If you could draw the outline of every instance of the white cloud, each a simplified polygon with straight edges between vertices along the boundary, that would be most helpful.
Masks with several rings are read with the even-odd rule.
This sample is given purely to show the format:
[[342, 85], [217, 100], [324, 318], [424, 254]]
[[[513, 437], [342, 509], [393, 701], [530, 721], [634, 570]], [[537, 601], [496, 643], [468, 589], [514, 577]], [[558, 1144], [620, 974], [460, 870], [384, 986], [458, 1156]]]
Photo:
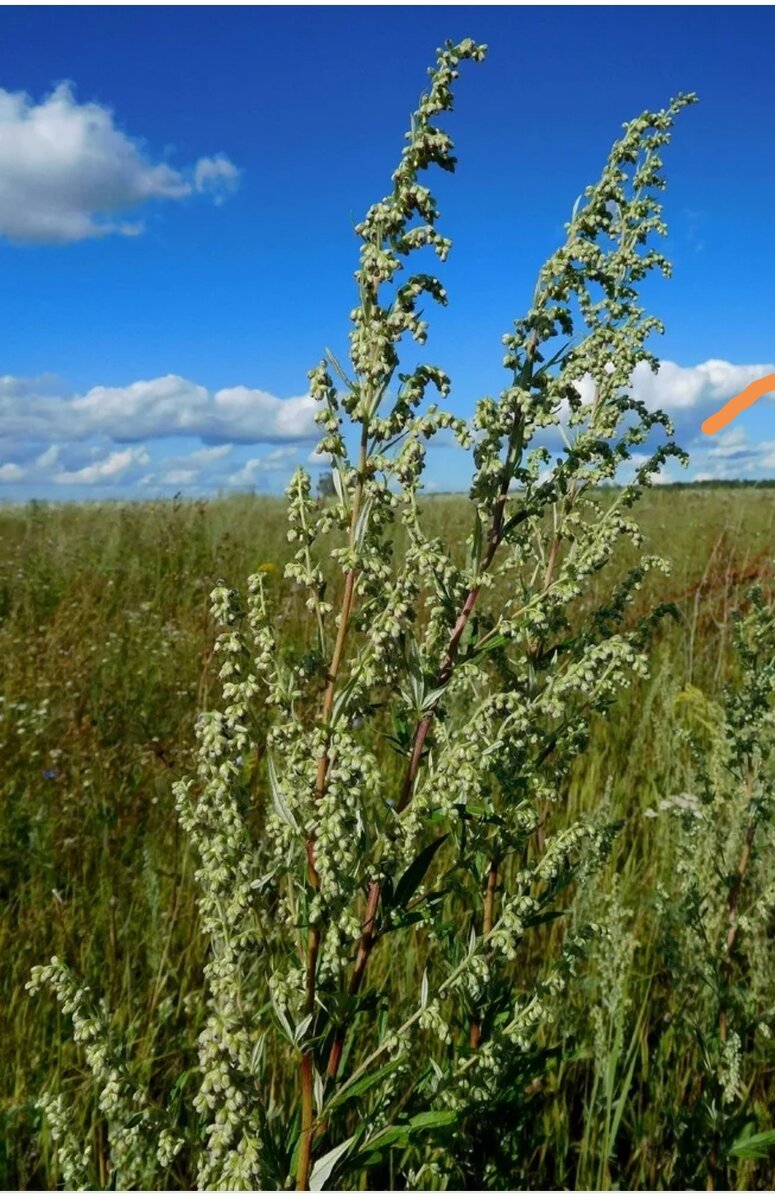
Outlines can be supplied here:
[[[701, 432], [703, 421], [753, 382], [775, 373], [775, 363], [736, 364], [722, 359], [710, 359], [693, 366], [683, 366], [670, 360], [663, 360], [656, 375], [645, 362], [634, 371], [631, 392], [651, 410], [662, 409], [671, 418], [676, 429], [677, 442], [691, 451], [690, 473], [684, 477], [698, 480], [753, 478], [775, 475], [775, 441], [750, 443], [742, 425], [737, 424], [712, 437]], [[576, 384], [584, 403], [591, 402], [594, 392], [593, 379], [587, 376]], [[672, 466], [670, 472], [662, 471], [655, 482], [673, 482], [676, 477]], [[775, 397], [774, 390], [756, 401], [762, 407], [771, 405]], [[645, 456], [634, 454], [632, 460], [634, 466], [645, 460]], [[567, 420], [567, 406], [561, 418]]]
[[633, 376], [633, 393], [651, 409], [662, 408], [675, 418], [680, 418], [689, 413], [715, 409], [733, 397], [751, 383], [775, 371], [774, 364], [735, 364], [719, 359], [711, 359], [692, 367], [683, 367], [669, 360], [662, 361], [658, 373], [654, 374], [647, 364], [639, 364]]
[[281, 399], [261, 390], [244, 387], [226, 388], [213, 392], [175, 374], [118, 387], [97, 386], [84, 394], [68, 395], [36, 381], [27, 381], [12, 377], [0, 377], [0, 428], [5, 441], [26, 441], [30, 443], [74, 442], [102, 436], [123, 443], [185, 435], [214, 443], [279, 443], [316, 440], [320, 434], [314, 420], [315, 403], [309, 395]]
[[[294, 397], [280, 402], [272, 395], [260, 390], [239, 386], [222, 389], [215, 393], [212, 417], [214, 426], [245, 431], [242, 437], [237, 433], [224, 436], [234, 436], [235, 440], [253, 440], [278, 441], [312, 439], [320, 436], [314, 417], [317, 403], [309, 396]], [[249, 430], [263, 429], [269, 436], [264, 435], [260, 438], [250, 435]]]
[[22, 481], [26, 475], [26, 471], [16, 463], [11, 462], [0, 465], [0, 482], [7, 483], [14, 483]]
[[[160, 483], [163, 485], [176, 486], [178, 487], [189, 486], [195, 482], [200, 473], [195, 469], [173, 469], [165, 473], [161, 476]], [[153, 477], [144, 476], [146, 483]]]
[[55, 442], [45, 451], [39, 455], [35, 461], [35, 466], [43, 470], [49, 470], [59, 463], [60, 448]]
[[133, 236], [142, 231], [142, 225], [119, 216], [153, 199], [179, 200], [197, 191], [221, 195], [237, 186], [239, 171], [224, 155], [200, 159], [191, 169], [179, 171], [166, 163], [150, 161], [141, 145], [116, 126], [112, 112], [96, 102], [77, 103], [70, 83], [62, 83], [37, 104], [28, 94], [0, 89], [0, 235], [14, 242], [63, 243], [113, 234]]
[[139, 481], [139, 485], [146, 488], [152, 487], [163, 488], [167, 487], [190, 488], [204, 477], [205, 486], [219, 486], [222, 481], [222, 466], [229, 466], [225, 462], [232, 454], [234, 447], [231, 443], [223, 445], [205, 447], [186, 453], [165, 457], [158, 465], [158, 469], [147, 474]]
[[[637, 369], [632, 389], [651, 409], [662, 408], [672, 417], [677, 429], [678, 441], [691, 451], [691, 477], [699, 481], [771, 477], [775, 472], [775, 441], [750, 442], [744, 426], [739, 422], [712, 437], [701, 433], [702, 422], [750, 384], [775, 372], [773, 363], [739, 364], [713, 358], [693, 367], [683, 367], [671, 361], [663, 361], [657, 376], [642, 366]], [[775, 392], [771, 392], [757, 400], [758, 407], [771, 406]]]
[[707, 455], [711, 458], [732, 459], [748, 455], [751, 448], [747, 440], [747, 436], [741, 425], [736, 425], [732, 428], [726, 429], [714, 438]]
[[[641, 363], [636, 367], [631, 384], [631, 393], [651, 411], [661, 409], [672, 419], [680, 443], [695, 436], [702, 437], [701, 425], [705, 418], [716, 411], [751, 383], [775, 372], [775, 364], [737, 364], [719, 359], [711, 359], [693, 366], [682, 366], [670, 360], [663, 360], [656, 375], [647, 363]], [[594, 382], [591, 376], [585, 376], [575, 384], [584, 404], [590, 404], [594, 395]], [[560, 415], [564, 425], [570, 412], [567, 403], [563, 402]], [[759, 400], [761, 404], [771, 403], [775, 396], [775, 390]]]
[[257, 486], [266, 471], [288, 471], [299, 459], [298, 447], [291, 445], [276, 448], [267, 455], [262, 457], [254, 457], [247, 460], [239, 470], [230, 475], [227, 482], [232, 487], [248, 487]]
[[[282, 471], [288, 472], [306, 457], [320, 435], [314, 417], [316, 405], [308, 395], [282, 399], [262, 390], [240, 386], [212, 391], [180, 376], [172, 375], [116, 387], [97, 386], [84, 393], [68, 394], [50, 375], [27, 381], [12, 376], [0, 377], [0, 486], [24, 488], [27, 494], [53, 495], [62, 487], [68, 494], [112, 487], [121, 495], [141, 490], [164, 494], [176, 489], [204, 494], [226, 487], [276, 487]], [[309, 466], [318, 466], [310, 455]]]
[[151, 460], [144, 447], [130, 448], [123, 451], [114, 451], [105, 459], [73, 471], [62, 471], [54, 474], [54, 482], [65, 485], [78, 484], [85, 485], [110, 484], [122, 478], [130, 468], [146, 464]]
[[229, 444], [206, 447], [193, 452], [185, 457], [185, 461], [187, 465], [201, 469], [211, 464], [229, 456], [233, 450], [233, 446]]
[[[202, 495], [223, 488], [279, 489], [297, 462], [319, 470], [330, 464], [312, 449], [319, 438], [314, 402], [308, 395], [280, 398], [260, 389], [240, 385], [212, 390], [176, 374], [117, 386], [97, 386], [84, 393], [69, 393], [49, 375], [30, 380], [0, 376], [0, 484], [11, 493], [55, 495], [59, 487], [69, 495], [113, 488], [116, 494], [170, 494], [174, 489]], [[678, 423], [678, 442], [691, 450], [692, 460], [688, 478], [751, 478], [775, 475], [775, 440], [751, 442], [745, 431], [744, 418], [712, 439], [700, 432], [702, 420], [749, 383], [775, 371], [770, 364], [733, 364], [718, 359], [687, 368], [667, 361], [656, 377], [639, 367], [632, 389], [650, 407], [663, 407]], [[659, 480], [664, 483], [674, 478], [674, 464]], [[443, 483], [455, 486], [465, 482], [462, 476]], [[772, 397], [758, 401], [763, 406], [772, 404]], [[636, 453], [632, 466], [642, 460]]]
[[194, 173], [194, 185], [197, 192], [202, 193], [209, 193], [214, 195], [216, 204], [223, 203], [224, 194], [236, 190], [239, 182], [240, 170], [223, 154], [212, 157], [204, 157], [199, 159], [195, 166]]
[[255, 486], [259, 481], [262, 470], [262, 460], [258, 458], [252, 458], [247, 461], [239, 470], [232, 473], [228, 478], [228, 484], [233, 487], [238, 488]]
[[[632, 381], [632, 394], [651, 410], [662, 409], [676, 421], [694, 421], [698, 430], [705, 414], [714, 411], [753, 382], [775, 372], [775, 364], [735, 364], [721, 359], [710, 359], [695, 366], [685, 367], [670, 360], [663, 360], [656, 375], [647, 363], [641, 363], [636, 367]], [[590, 376], [586, 376], [575, 384], [584, 403], [590, 403], [594, 393], [594, 382]]]
[[692, 463], [695, 469], [694, 477], [697, 481], [766, 478], [775, 477], [775, 440], [764, 440], [750, 441], [746, 432], [739, 424], [714, 438], [704, 438], [696, 443], [692, 456]]

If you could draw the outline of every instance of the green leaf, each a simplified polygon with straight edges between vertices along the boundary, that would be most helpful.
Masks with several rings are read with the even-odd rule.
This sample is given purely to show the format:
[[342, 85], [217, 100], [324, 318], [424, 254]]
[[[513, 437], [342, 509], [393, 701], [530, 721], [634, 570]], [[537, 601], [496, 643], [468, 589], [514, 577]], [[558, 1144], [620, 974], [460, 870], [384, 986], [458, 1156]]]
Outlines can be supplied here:
[[414, 910], [403, 913], [400, 917], [387, 927], [390, 931], [407, 928], [423, 921], [427, 918], [421, 910]]
[[177, 1098], [181, 1093], [188, 1079], [197, 1073], [196, 1069], [192, 1068], [184, 1071], [178, 1076], [171, 1088], [170, 1095], [170, 1100]]
[[410, 1130], [408, 1124], [399, 1126], [389, 1126], [380, 1134], [375, 1137], [373, 1141], [369, 1141], [364, 1147], [364, 1152], [372, 1153], [389, 1147], [398, 1146], [404, 1149], [408, 1144]]
[[465, 658], [465, 662], [474, 662], [492, 651], [508, 644], [509, 639], [505, 635], [492, 633], [493, 635], [487, 637], [486, 641], [476, 649], [469, 652]]
[[265, 1187], [273, 1187], [280, 1189], [287, 1174], [289, 1165], [288, 1158], [280, 1145], [276, 1141], [273, 1128], [267, 1120], [265, 1111], [262, 1105], [258, 1105], [258, 1112], [261, 1134], [261, 1144], [260, 1149], [262, 1169], [262, 1181]]
[[309, 1180], [309, 1190], [314, 1191], [322, 1190], [337, 1163], [347, 1152], [355, 1137], [350, 1137], [323, 1156], [313, 1164]]
[[296, 1026], [293, 1039], [296, 1045], [300, 1045], [314, 1018], [313, 1014], [309, 1013], [304, 1016]]
[[357, 546], [361, 546], [368, 524], [369, 517], [373, 503], [372, 498], [368, 498], [362, 505], [356, 523], [354, 533], [354, 541]]
[[409, 1125], [412, 1130], [438, 1128], [445, 1127], [456, 1123], [460, 1114], [455, 1110], [432, 1110], [419, 1114], [410, 1119]]
[[337, 497], [341, 504], [346, 508], [348, 507], [348, 499], [341, 469], [337, 464], [332, 470], [332, 478]]
[[472, 535], [472, 543], [470, 560], [472, 565], [478, 566], [480, 562], [483, 542], [483, 528], [480, 515], [477, 509], [474, 519], [474, 527]]
[[399, 709], [394, 709], [392, 713], [394, 731], [394, 735], [386, 735], [386, 739], [391, 745], [395, 747], [402, 756], [408, 754], [411, 746], [411, 742], [412, 730], [410, 730], [405, 714]]
[[424, 713], [431, 711], [446, 689], [447, 685], [446, 683], [441, 686], [434, 689], [423, 696], [421, 708]]
[[414, 1116], [409, 1122], [390, 1126], [364, 1145], [363, 1152], [369, 1155], [388, 1148], [406, 1148], [410, 1143], [414, 1135], [434, 1129], [447, 1127], [456, 1123], [460, 1117], [456, 1110], [432, 1110]]
[[299, 827], [295, 817], [287, 805], [282, 794], [271, 754], [267, 754], [268, 774], [271, 795], [274, 806], [278, 814], [295, 832], [299, 832]]
[[330, 724], [334, 727], [343, 713], [351, 697], [359, 678], [358, 672], [355, 672], [338, 694], [335, 700], [331, 713]]
[[277, 1001], [274, 995], [272, 995], [272, 1007], [276, 1018], [280, 1026], [284, 1032], [289, 1042], [294, 1045], [296, 1044], [293, 1030], [285, 1013]]
[[406, 665], [408, 676], [409, 693], [404, 693], [407, 704], [418, 716], [423, 710], [425, 687], [425, 681], [420, 652], [416, 641], [413, 636], [409, 641], [406, 652]]
[[348, 1100], [352, 1099], [365, 1092], [396, 1071], [396, 1065], [391, 1061], [376, 1070], [361, 1077], [340, 1094], [331, 1108], [337, 1107]]
[[735, 1140], [728, 1153], [732, 1156], [745, 1159], [756, 1158], [766, 1158], [770, 1147], [775, 1146], [775, 1128], [751, 1134], [745, 1132]]
[[529, 918], [525, 922], [525, 928], [532, 928], [558, 919], [566, 915], [566, 910], [553, 910], [549, 911], [540, 912]]
[[414, 895], [428, 870], [437, 851], [448, 835], [444, 834], [425, 847], [420, 852], [403, 874], [396, 885], [394, 897], [394, 906], [400, 909], [405, 907]]

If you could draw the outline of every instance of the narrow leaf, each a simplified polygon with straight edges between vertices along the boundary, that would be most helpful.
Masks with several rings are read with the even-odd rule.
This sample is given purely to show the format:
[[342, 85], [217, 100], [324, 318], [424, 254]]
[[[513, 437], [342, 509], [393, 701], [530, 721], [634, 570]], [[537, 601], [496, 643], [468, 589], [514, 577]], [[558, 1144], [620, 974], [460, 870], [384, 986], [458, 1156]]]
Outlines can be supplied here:
[[346, 1153], [355, 1138], [350, 1137], [330, 1151], [316, 1162], [312, 1168], [309, 1181], [309, 1190], [314, 1191], [319, 1191], [323, 1189], [337, 1163]]
[[775, 1128], [748, 1135], [744, 1134], [735, 1141], [729, 1151], [730, 1155], [740, 1158], [767, 1158], [769, 1148], [775, 1144]]
[[299, 833], [299, 827], [295, 817], [286, 803], [282, 794], [271, 754], [267, 754], [268, 774], [271, 795], [274, 807], [278, 814], [295, 832]]
[[446, 689], [447, 684], [445, 684], [425, 694], [422, 701], [422, 708], [423, 712], [431, 711]]
[[406, 906], [418, 888], [428, 870], [437, 851], [449, 835], [445, 834], [432, 842], [421, 851], [399, 879], [395, 889], [394, 906], [400, 909]]
[[448, 1126], [456, 1123], [459, 1118], [459, 1113], [455, 1110], [432, 1110], [417, 1115], [411, 1118], [409, 1125], [412, 1130], [438, 1128]]
[[344, 1090], [330, 1107], [334, 1108], [351, 1099], [369, 1090], [385, 1078], [396, 1072], [396, 1067], [393, 1062], [389, 1062], [376, 1070], [361, 1077], [349, 1087]]

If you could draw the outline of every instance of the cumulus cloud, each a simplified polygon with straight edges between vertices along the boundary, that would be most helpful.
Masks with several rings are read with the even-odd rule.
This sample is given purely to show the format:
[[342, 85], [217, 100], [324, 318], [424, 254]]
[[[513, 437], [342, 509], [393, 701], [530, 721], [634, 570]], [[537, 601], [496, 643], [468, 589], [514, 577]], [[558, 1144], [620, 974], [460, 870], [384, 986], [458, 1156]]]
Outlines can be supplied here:
[[47, 470], [51, 469], [58, 464], [60, 449], [57, 444], [52, 444], [49, 448], [40, 454], [35, 461], [35, 466], [43, 470]]
[[202, 193], [210, 193], [214, 195], [216, 204], [223, 203], [224, 193], [233, 192], [238, 186], [240, 173], [238, 169], [226, 156], [221, 154], [212, 158], [200, 158], [196, 164], [194, 171], [194, 185], [197, 192]]
[[14, 483], [21, 482], [25, 478], [27, 473], [24, 468], [13, 462], [10, 462], [0, 465], [0, 483]]
[[739, 424], [727, 429], [714, 438], [708, 453], [708, 458], [715, 459], [733, 460], [748, 456], [752, 449], [748, 442], [746, 432]]
[[[673, 418], [679, 443], [690, 451], [691, 477], [700, 482], [712, 480], [751, 479], [772, 476], [775, 472], [775, 441], [750, 442], [741, 421], [712, 437], [701, 433], [702, 422], [750, 384], [775, 372], [775, 365], [771, 363], [737, 364], [719, 359], [711, 359], [695, 366], [685, 367], [671, 361], [663, 361], [656, 375], [642, 365], [636, 370], [632, 391], [651, 409], [662, 408]], [[759, 398], [757, 406], [770, 406], [775, 398], [775, 391]]]
[[42, 442], [77, 441], [103, 436], [116, 442], [127, 443], [177, 436], [191, 436], [207, 443], [276, 443], [314, 441], [320, 434], [314, 420], [315, 401], [308, 395], [280, 399], [263, 390], [241, 386], [212, 391], [175, 374], [118, 387], [98, 386], [82, 394], [64, 394], [48, 384], [0, 376], [0, 427], [4, 441], [22, 441], [31, 445]]
[[231, 486], [238, 487], [255, 486], [266, 471], [287, 470], [294, 462], [297, 456], [297, 449], [291, 446], [279, 448], [262, 457], [253, 457], [247, 460], [238, 471], [232, 474], [228, 481]]
[[693, 455], [693, 460], [698, 470], [696, 477], [698, 481], [749, 478], [772, 478], [775, 474], [775, 440], [764, 440], [750, 441], [745, 431], [737, 426], [719, 435], [709, 447], [701, 442]]
[[240, 469], [229, 476], [228, 484], [233, 487], [254, 487], [260, 483], [265, 472], [288, 471], [298, 460], [299, 455], [298, 447], [290, 445], [276, 448], [263, 457], [254, 457], [247, 460]]
[[654, 374], [646, 364], [639, 364], [633, 376], [633, 393], [651, 409], [664, 408], [672, 417], [679, 418], [688, 413], [709, 412], [719, 407], [751, 383], [775, 371], [774, 364], [735, 364], [719, 359], [711, 359], [692, 367], [684, 367], [667, 359], [661, 363], [658, 373]]
[[[636, 367], [631, 383], [631, 393], [652, 411], [662, 409], [672, 420], [680, 441], [706, 436], [701, 434], [701, 424], [705, 419], [751, 383], [775, 372], [775, 365], [766, 363], [750, 364], [737, 364], [719, 359], [711, 359], [694, 366], [682, 366], [670, 360], [663, 360], [656, 374], [647, 363], [641, 363]], [[594, 394], [594, 381], [589, 375], [575, 383], [583, 402], [590, 403]], [[769, 404], [775, 397], [775, 391], [759, 399], [760, 404]], [[560, 418], [567, 421], [568, 409], [564, 403]]]
[[[185, 469], [179, 468], [166, 471], [160, 476], [159, 482], [163, 485], [179, 487], [185, 487], [189, 486], [195, 482], [199, 475], [198, 469]], [[152, 477], [145, 476], [146, 485], [152, 481]]]
[[[774, 364], [735, 364], [721, 359], [711, 359], [694, 366], [682, 366], [670, 360], [663, 360], [655, 374], [647, 363], [641, 363], [636, 367], [632, 381], [631, 393], [651, 410], [662, 409], [676, 422], [695, 424], [698, 430], [706, 415], [716, 410], [751, 383], [775, 371]], [[594, 392], [594, 382], [588, 375], [577, 384], [583, 402], [590, 403]]]
[[121, 218], [151, 200], [180, 200], [196, 192], [208, 192], [218, 199], [237, 186], [239, 171], [224, 154], [202, 158], [191, 167], [180, 171], [163, 162], [152, 162], [141, 144], [116, 126], [112, 112], [96, 102], [78, 103], [70, 83], [60, 83], [47, 97], [37, 102], [25, 93], [0, 90], [0, 235], [16, 243], [64, 243], [113, 234], [133, 236], [142, 231], [141, 223]]
[[121, 479], [133, 467], [149, 463], [149, 456], [144, 447], [128, 448], [123, 451], [114, 451], [104, 459], [74, 471], [59, 471], [53, 475], [54, 483], [68, 485], [82, 485], [111, 484]]
[[[740, 423], [711, 438], [701, 432], [702, 422], [750, 384], [775, 372], [775, 363], [739, 364], [720, 359], [710, 359], [693, 366], [683, 366], [671, 360], [663, 360], [656, 374], [644, 362], [637, 367], [632, 378], [631, 393], [651, 410], [661, 409], [672, 419], [679, 443], [690, 451], [690, 477], [699, 481], [765, 477], [775, 475], [775, 441], [751, 443]], [[588, 375], [576, 384], [584, 403], [590, 403], [594, 393], [594, 381]], [[757, 405], [770, 406], [775, 398], [775, 390], [759, 398]], [[656, 482], [674, 482], [675, 475], [662, 471]], [[637, 466], [644, 458], [635, 454], [631, 462]], [[561, 416], [564, 422], [567, 416], [567, 406]]]
[[240, 449], [231, 444], [197, 450], [189, 453], [165, 457], [135, 481], [137, 488], [149, 495], [168, 494], [173, 488], [191, 494], [211, 493], [220, 490], [235, 490], [253, 489], [277, 491], [284, 486], [293, 469], [304, 459], [304, 449], [298, 445], [285, 445], [273, 448], [263, 455], [249, 457], [239, 463]]
[[218, 487], [223, 481], [223, 473], [234, 450], [232, 443], [205, 447], [183, 454], [178, 454], [164, 457], [158, 465], [156, 470], [146, 473], [138, 483], [144, 488], [164, 489], [172, 487], [180, 489], [190, 488], [201, 480], [208, 486]]
[[[260, 389], [241, 385], [212, 390], [176, 374], [117, 386], [98, 386], [81, 393], [66, 392], [51, 376], [31, 380], [0, 376], [0, 483], [4, 495], [81, 493], [163, 495], [178, 490], [204, 495], [222, 488], [256, 488], [278, 490], [298, 462], [320, 471], [329, 463], [313, 451], [320, 434], [314, 419], [316, 405], [309, 395], [280, 398]], [[736, 364], [713, 359], [692, 367], [665, 361], [657, 376], [639, 367], [632, 389], [650, 408], [663, 407], [678, 424], [678, 441], [692, 452], [690, 478], [750, 478], [775, 475], [775, 441], [750, 442], [742, 420], [712, 439], [699, 432], [703, 419], [749, 383], [775, 371], [773, 364]], [[466, 483], [462, 475], [448, 481], [453, 486]], [[758, 402], [763, 406], [771, 404], [775, 394]]]
[[321, 465], [310, 452], [320, 435], [314, 419], [317, 404], [307, 395], [280, 398], [260, 389], [240, 386], [211, 390], [175, 374], [118, 387], [99, 386], [82, 393], [69, 393], [49, 375], [26, 381], [12, 376], [0, 377], [0, 487], [9, 495], [87, 494], [95, 490], [100, 494], [169, 494], [173, 491], [202, 494], [230, 487], [279, 488], [295, 465], [307, 458], [310, 468]]

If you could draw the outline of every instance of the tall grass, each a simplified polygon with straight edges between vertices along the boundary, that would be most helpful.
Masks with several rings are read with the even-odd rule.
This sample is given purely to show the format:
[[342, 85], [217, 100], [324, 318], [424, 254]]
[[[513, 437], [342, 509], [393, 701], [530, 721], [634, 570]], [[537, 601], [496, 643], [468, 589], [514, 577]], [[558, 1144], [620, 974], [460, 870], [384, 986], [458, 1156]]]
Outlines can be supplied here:
[[[277, 565], [265, 575], [278, 594], [286, 555], [284, 506], [280, 501], [236, 497], [204, 504], [37, 506], [0, 511], [0, 650], [3, 771], [0, 816], [0, 989], [0, 1185], [10, 1188], [57, 1186], [57, 1165], [33, 1101], [44, 1090], [74, 1093], [79, 1125], [106, 1179], [104, 1129], [97, 1115], [93, 1085], [58, 1008], [44, 992], [31, 998], [24, 988], [32, 966], [56, 953], [105, 996], [155, 1095], [176, 1088], [181, 1123], [191, 1119], [185, 1100], [197, 1062], [186, 1032], [203, 1008], [204, 940], [199, 936], [192, 860], [174, 814], [171, 789], [193, 751], [192, 713], [205, 705], [214, 679], [207, 597], [216, 578], [243, 578], [261, 563]], [[730, 668], [731, 615], [756, 579], [770, 590], [775, 491], [690, 489], [651, 492], [641, 504], [645, 549], [673, 560], [672, 578], [651, 580], [640, 602], [644, 611], [664, 598], [675, 602], [681, 621], [664, 622], [650, 650], [651, 676], [620, 697], [579, 761], [562, 799], [564, 820], [592, 812], [623, 824], [596, 890], [613, 930], [606, 948], [582, 963], [529, 1086], [513, 1105], [514, 1137], [507, 1147], [509, 1177], [516, 1187], [692, 1187], [676, 1098], [690, 1095], [703, 1065], [670, 1014], [672, 933], [657, 904], [659, 886], [675, 877], [677, 845], [673, 824], [646, 814], [691, 785], [692, 761], [682, 733], [691, 722], [685, 698], [690, 684], [711, 704], [720, 702]], [[461, 544], [471, 516], [467, 500], [442, 497], [424, 502], [426, 526]], [[773, 1102], [771, 1058], [764, 1047], [746, 1081], [748, 1109], [761, 1114], [757, 1130], [766, 1132]], [[774, 1174], [766, 1143], [731, 1159], [731, 1186], [772, 1187]], [[379, 988], [400, 968], [401, 985], [420, 991], [422, 964], [376, 955], [370, 969]], [[301, 589], [289, 589], [282, 614], [289, 636], [301, 638], [309, 619]], [[572, 922], [602, 916], [587, 893], [573, 902]], [[169, 1187], [191, 1185], [193, 1168], [184, 1157], [169, 1174]], [[517, 964], [517, 982], [532, 979], [535, 964], [528, 955]], [[607, 588], [604, 575], [589, 602], [600, 602]]]

